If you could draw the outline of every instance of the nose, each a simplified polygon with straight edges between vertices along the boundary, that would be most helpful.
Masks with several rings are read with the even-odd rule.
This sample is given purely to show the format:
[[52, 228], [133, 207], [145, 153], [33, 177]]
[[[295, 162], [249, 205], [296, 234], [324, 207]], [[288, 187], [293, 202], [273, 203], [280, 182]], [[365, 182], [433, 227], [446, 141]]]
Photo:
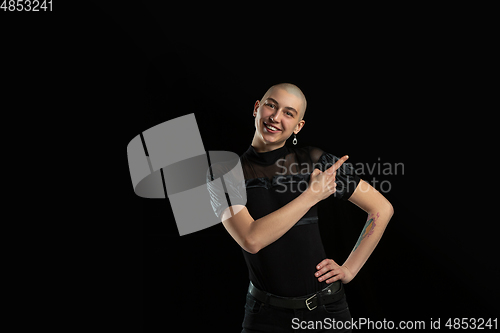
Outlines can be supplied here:
[[270, 117], [271, 121], [275, 122], [279, 122], [279, 116], [280, 118], [279, 114], [280, 114], [278, 110], [276, 110]]

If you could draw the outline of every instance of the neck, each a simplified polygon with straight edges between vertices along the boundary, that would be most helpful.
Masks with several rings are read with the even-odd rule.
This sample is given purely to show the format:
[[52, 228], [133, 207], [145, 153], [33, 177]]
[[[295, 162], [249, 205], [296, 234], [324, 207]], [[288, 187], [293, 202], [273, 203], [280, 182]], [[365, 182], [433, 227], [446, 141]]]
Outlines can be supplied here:
[[279, 142], [265, 142], [255, 131], [254, 137], [251, 144], [254, 147], [255, 151], [260, 153], [265, 152], [271, 151], [282, 147], [285, 145], [285, 141]]

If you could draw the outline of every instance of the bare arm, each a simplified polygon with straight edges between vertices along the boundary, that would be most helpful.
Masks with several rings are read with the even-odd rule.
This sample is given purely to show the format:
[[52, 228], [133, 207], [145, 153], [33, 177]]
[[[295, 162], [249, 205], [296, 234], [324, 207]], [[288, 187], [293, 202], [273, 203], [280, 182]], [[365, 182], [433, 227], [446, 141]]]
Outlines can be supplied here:
[[354, 277], [359, 271], [372, 253], [380, 240], [394, 212], [392, 205], [383, 195], [366, 182], [361, 181], [358, 187], [349, 200], [368, 213], [367, 220], [358, 240], [349, 256], [343, 266], [347, 268]]
[[342, 266], [340, 266], [331, 259], [326, 259], [318, 264], [316, 275], [320, 281], [326, 280], [327, 284], [340, 279], [344, 283], [348, 283], [355, 277], [374, 250], [381, 238], [394, 212], [393, 208], [389, 201], [379, 192], [366, 182], [361, 180], [356, 189], [349, 199], [353, 203], [368, 213], [368, 217], [364, 227], [351, 253]]
[[[335, 192], [336, 183], [335, 182], [336, 170], [347, 160], [348, 156], [344, 156], [331, 167], [323, 173], [317, 169], [312, 173], [308, 189], [302, 193], [295, 199], [279, 209], [259, 219], [254, 220], [249, 213], [246, 207], [239, 205], [231, 206], [224, 211], [221, 218], [224, 226], [229, 233], [244, 250], [251, 253], [256, 253], [263, 248], [277, 240], [305, 215], [310, 208], [320, 201], [326, 198]], [[238, 211], [234, 216], [233, 211]]]
[[315, 203], [313, 197], [309, 195], [305, 191], [300, 196], [281, 208], [259, 219], [254, 220], [245, 206], [234, 206], [235, 210], [241, 209], [237, 214], [232, 217], [227, 218], [225, 214], [228, 214], [229, 208], [223, 213], [223, 225], [236, 242], [246, 251], [255, 254], [261, 249], [277, 240], [293, 226]]

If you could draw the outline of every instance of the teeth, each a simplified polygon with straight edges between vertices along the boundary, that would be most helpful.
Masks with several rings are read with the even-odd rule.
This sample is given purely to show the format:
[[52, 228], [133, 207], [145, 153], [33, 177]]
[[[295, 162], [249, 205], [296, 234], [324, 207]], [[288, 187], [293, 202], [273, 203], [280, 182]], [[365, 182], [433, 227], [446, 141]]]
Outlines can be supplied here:
[[272, 126], [268, 125], [266, 125], [266, 127], [274, 131], [277, 131], [278, 129]]

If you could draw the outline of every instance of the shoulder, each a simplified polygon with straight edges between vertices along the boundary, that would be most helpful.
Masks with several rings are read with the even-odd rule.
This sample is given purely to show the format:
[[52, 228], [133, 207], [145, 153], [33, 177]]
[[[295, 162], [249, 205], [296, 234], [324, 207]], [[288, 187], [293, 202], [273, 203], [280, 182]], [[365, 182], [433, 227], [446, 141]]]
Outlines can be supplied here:
[[209, 151], [210, 160], [210, 164], [207, 171], [207, 177], [210, 177], [210, 181], [216, 179], [224, 175], [230, 175], [237, 174], [236, 177], [240, 177], [241, 171], [240, 157], [236, 154], [231, 152], [223, 151]]
[[324, 159], [325, 152], [321, 149], [317, 147], [311, 146], [306, 146], [304, 147], [288, 147], [288, 152], [294, 154], [296, 159], [299, 164], [304, 163], [315, 164], [321, 162], [321, 159]]
[[320, 148], [310, 146], [309, 149], [309, 153], [312, 160], [315, 163], [319, 162], [321, 158], [325, 153], [325, 151]]
[[307, 147], [296, 148], [297, 155], [306, 156], [314, 163], [315, 163], [319, 162], [321, 157], [325, 154], [325, 151], [320, 148], [312, 146], [305, 146]]

